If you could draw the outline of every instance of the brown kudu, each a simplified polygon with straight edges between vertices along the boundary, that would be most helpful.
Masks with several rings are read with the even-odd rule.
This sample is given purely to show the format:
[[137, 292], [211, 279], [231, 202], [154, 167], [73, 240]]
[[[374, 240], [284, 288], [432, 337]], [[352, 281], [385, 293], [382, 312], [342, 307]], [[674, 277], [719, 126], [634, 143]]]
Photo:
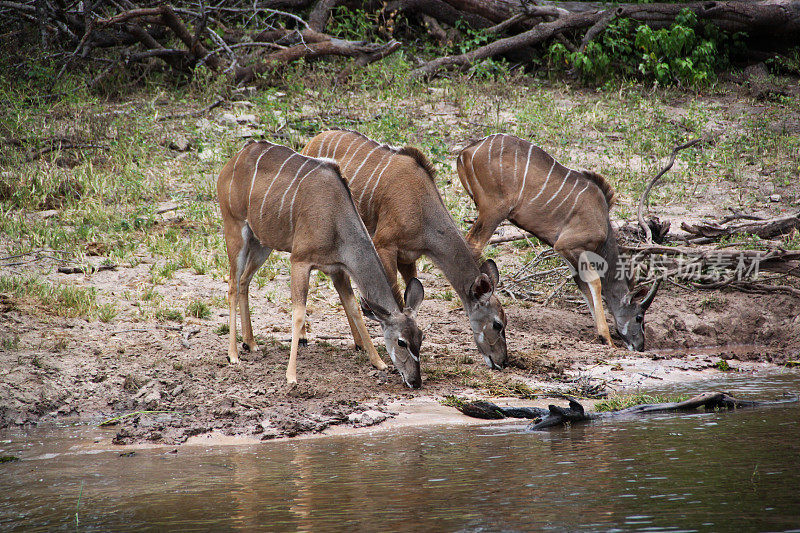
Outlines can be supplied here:
[[478, 348], [490, 368], [503, 368], [506, 363], [505, 314], [495, 292], [500, 273], [492, 260], [479, 264], [444, 204], [434, 181], [433, 168], [421, 152], [413, 147], [396, 148], [378, 143], [359, 133], [346, 130], [331, 130], [320, 133], [302, 150], [304, 154], [335, 159], [350, 187], [359, 213], [368, 229], [394, 290], [395, 297], [402, 306], [402, 297], [396, 284], [398, 270], [407, 284], [416, 274], [416, 262], [421, 255], [426, 255], [442, 271], [461, 299]]
[[629, 349], [639, 351], [644, 349], [644, 314], [652, 302], [658, 287], [657, 282], [646, 295], [641, 291], [632, 292], [633, 281], [630, 272], [620, 264], [618, 248], [609, 217], [609, 211], [615, 196], [613, 189], [603, 177], [591, 171], [575, 171], [563, 166], [541, 149], [527, 141], [508, 134], [494, 134], [480, 140], [462, 150], [457, 159], [457, 171], [462, 184], [478, 208], [478, 217], [466, 237], [477, 255], [481, 252], [500, 223], [506, 219], [553, 247], [573, 268], [573, 277], [587, 301], [599, 334], [607, 344], [613, 345], [602, 305], [603, 298], [614, 318], [617, 330]]
[[273, 250], [291, 252], [292, 342], [286, 375], [288, 383], [295, 383], [298, 346], [303, 338], [310, 271], [317, 268], [330, 276], [343, 304], [356, 344], [367, 350], [371, 364], [380, 369], [387, 367], [377, 354], [358, 308], [349, 279], [354, 280], [372, 314], [381, 324], [388, 353], [408, 387], [417, 388], [421, 385], [419, 354], [422, 334], [413, 320], [423, 298], [423, 288], [417, 279], [411, 280], [406, 291], [407, 308], [398, 307], [388, 279], [367, 231], [357, 212], [348, 188], [335, 162], [307, 157], [286, 147], [262, 141], [248, 144], [223, 167], [218, 179], [217, 188], [230, 267], [228, 296], [230, 332], [228, 358], [231, 363], [238, 363], [236, 336], [237, 302], [241, 315], [244, 349], [251, 350], [256, 347], [251, 324], [249, 306], [249, 285], [253, 276]]

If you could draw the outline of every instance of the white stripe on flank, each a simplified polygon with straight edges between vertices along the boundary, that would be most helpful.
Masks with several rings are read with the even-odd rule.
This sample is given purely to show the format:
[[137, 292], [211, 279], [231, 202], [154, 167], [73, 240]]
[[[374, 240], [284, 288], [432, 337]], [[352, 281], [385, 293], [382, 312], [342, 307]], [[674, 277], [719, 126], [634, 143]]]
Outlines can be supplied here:
[[517, 200], [515, 205], [518, 205], [521, 199], [525, 186], [527, 174], [529, 170], [530, 166], [530, 157], [532, 152], [533, 144], [531, 144], [528, 151], [526, 160], [525, 169]]
[[[342, 154], [341, 158], [337, 158], [340, 162], [340, 167], [343, 173], [344, 171], [344, 167], [343, 162], [353, 144], [359, 139], [355, 138], [348, 144], [346, 149], [345, 150], [344, 154]], [[336, 158], [335, 153], [334, 156]]]
[[[459, 159], [465, 175], [464, 184], [467, 194], [472, 198], [474, 198], [470, 185], [470, 177], [467, 173], [464, 152], [459, 153]], [[474, 176], [474, 166], [472, 175]], [[473, 154], [474, 157], [474, 151]]]
[[475, 156], [489, 138], [489, 136], [486, 136], [477, 147], [473, 150], [472, 155], [470, 162], [472, 170], [473, 175], [476, 175], [474, 165], [474, 158]]
[[577, 204], [578, 200], [581, 195], [589, 186], [589, 182], [587, 182], [583, 189], [577, 194], [573, 203], [567, 216], [570, 216], [574, 210]]
[[517, 162], [519, 151], [519, 147], [518, 143], [515, 143], [514, 157], [514, 165], [512, 173], [516, 180], [517, 176], [518, 161]]
[[365, 182], [358, 199], [357, 205], [360, 206], [367, 189], [373, 177], [377, 171], [383, 161], [388, 157], [391, 159], [392, 152], [387, 151], [375, 167], [372, 172], [368, 178]]
[[282, 197], [280, 206], [278, 212], [279, 217], [285, 201], [286, 196], [294, 183], [297, 179], [302, 169], [305, 165], [311, 161], [310, 159], [305, 159], [301, 165], [298, 168], [294, 177], [287, 187]]
[[248, 210], [249, 212], [249, 207], [251, 200], [253, 190], [256, 177], [258, 170], [258, 165], [261, 159], [270, 149], [274, 147], [274, 145], [270, 145], [267, 149], [262, 152], [257, 159], [254, 169], [253, 175], [251, 179], [251, 184], [248, 196]]
[[506, 137], [505, 135], [504, 135], [500, 135], [501, 139], [500, 152], [498, 157], [500, 166], [499, 168], [500, 174], [502, 177], [503, 163], [504, 144]]
[[342, 133], [339, 137], [338, 142], [334, 145], [333, 149], [332, 154], [328, 154], [328, 152], [326, 149], [326, 157], [329, 157], [333, 159], [337, 159], [335, 157], [338, 146], [346, 134]]
[[564, 197], [560, 203], [553, 208], [553, 211], [557, 210], [570, 196], [577, 186], [579, 180], [576, 178], [572, 188]]
[[371, 204], [373, 195], [376, 189], [382, 175], [388, 167], [391, 162], [392, 157], [389, 157], [389, 159], [383, 169], [380, 173], [376, 179], [369, 196], [367, 203], [368, 207]]
[[494, 144], [495, 139], [497, 138], [497, 134], [493, 134], [491, 137], [492, 139], [489, 144], [488, 148], [487, 167], [487, 172], [491, 172], [491, 171], [492, 149]]
[[303, 181], [307, 176], [321, 167], [323, 163], [318, 163], [317, 166], [308, 171], [300, 180], [298, 183], [290, 204], [289, 218], [290, 226], [290, 234], [293, 230], [293, 208], [297, 194]]
[[259, 212], [259, 220], [263, 219], [263, 210], [266, 200], [273, 185], [276, 181], [280, 175], [284, 167], [288, 162], [291, 159], [296, 155], [300, 155], [293, 152], [284, 162], [273, 177], [272, 181], [264, 194]]
[[319, 143], [316, 157], [320, 157], [322, 153], [322, 149], [326, 141], [330, 135], [326, 135]]
[[[356, 170], [353, 174], [353, 182], [359, 175], [359, 173], [366, 162], [373, 153], [381, 148], [381, 145], [377, 145], [374, 149], [370, 151]], [[371, 174], [370, 177], [372, 176]]]
[[561, 185], [559, 188], [550, 198], [544, 205], [545, 208], [559, 193], [560, 193], [567, 181], [568, 176], [571, 174], [572, 170], [568, 170], [567, 174], [564, 177]]
[[[343, 172], [344, 172], [346, 168], [352, 161], [355, 156], [362, 147], [366, 144], [370, 142], [370, 139], [366, 139], [363, 143], [356, 148], [347, 163], [342, 165], [341, 167]], [[354, 173], [353, 178], [354, 179], [355, 178], [355, 174]], [[345, 154], [346, 155], [347, 151]], [[343, 158], [344, 160], [344, 155]], [[348, 182], [350, 181], [349, 179]]]
[[236, 166], [238, 163], [239, 159], [247, 146], [244, 146], [239, 152], [234, 163], [232, 171], [231, 178], [229, 182], [228, 199], [228, 203], [229, 211], [233, 211], [231, 199], [231, 194], [232, 184], [235, 178]]
[[555, 159], [553, 159], [553, 163], [550, 170], [547, 175], [545, 182], [542, 187], [538, 194], [528, 202], [529, 205], [533, 203], [544, 191], [545, 190], [548, 183], [551, 175], [556, 164], [557, 163]]

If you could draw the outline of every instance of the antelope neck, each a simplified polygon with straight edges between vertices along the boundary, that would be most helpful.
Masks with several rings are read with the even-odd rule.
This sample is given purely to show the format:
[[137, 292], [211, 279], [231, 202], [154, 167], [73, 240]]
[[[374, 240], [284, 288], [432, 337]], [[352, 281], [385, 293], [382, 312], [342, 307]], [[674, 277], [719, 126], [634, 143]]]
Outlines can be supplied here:
[[[449, 215], [445, 213], [437, 213], [439, 221], [426, 220], [425, 226], [427, 249], [425, 253], [442, 272], [458, 294], [464, 305], [465, 311], [469, 314], [469, 306], [466, 305], [470, 288], [480, 274], [478, 266], [471, 250]], [[434, 218], [430, 216], [426, 219]]]

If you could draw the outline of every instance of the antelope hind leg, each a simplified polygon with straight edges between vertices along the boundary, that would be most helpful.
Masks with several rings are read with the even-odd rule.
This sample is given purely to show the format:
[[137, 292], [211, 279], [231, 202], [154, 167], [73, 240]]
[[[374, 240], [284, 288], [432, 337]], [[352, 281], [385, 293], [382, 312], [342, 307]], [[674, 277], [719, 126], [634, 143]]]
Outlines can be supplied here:
[[243, 342], [243, 348], [248, 351], [254, 351], [257, 347], [253, 334], [249, 304], [249, 286], [254, 275], [263, 264], [270, 254], [272, 250], [263, 246], [251, 235], [249, 240], [246, 245], [246, 258], [244, 267], [239, 280], [239, 286], [238, 293], [240, 297], [239, 302]]
[[228, 285], [229, 325], [229, 342], [227, 359], [231, 365], [239, 362], [238, 350], [236, 336], [236, 329], [238, 313], [238, 295], [241, 276], [246, 256], [246, 240], [242, 237], [246, 226], [244, 222], [231, 221], [224, 226], [224, 234], [230, 267]]
[[311, 268], [311, 264], [300, 262], [291, 262], [291, 269], [292, 322], [292, 337], [289, 361], [287, 366], [286, 375], [288, 385], [297, 383], [296, 371], [299, 342], [305, 322], [306, 307], [309, 284], [309, 279]]

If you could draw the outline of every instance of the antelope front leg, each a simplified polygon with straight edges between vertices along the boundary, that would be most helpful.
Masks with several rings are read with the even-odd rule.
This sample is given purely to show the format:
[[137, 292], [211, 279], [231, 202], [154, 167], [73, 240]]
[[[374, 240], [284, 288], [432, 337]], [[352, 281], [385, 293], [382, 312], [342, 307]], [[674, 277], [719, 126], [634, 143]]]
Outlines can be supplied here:
[[401, 309], [404, 307], [404, 298], [397, 282], [397, 274], [398, 270], [397, 263], [397, 248], [379, 248], [376, 246], [379, 258], [385, 270], [389, 284], [391, 288], [395, 299]]
[[590, 265], [586, 264], [584, 273], [584, 277], [589, 287], [593, 302], [594, 311], [593, 315], [595, 319], [596, 327], [599, 335], [609, 347], [614, 347], [605, 315], [601, 294], [601, 283], [600, 278], [596, 271]]
[[376, 368], [380, 370], [386, 369], [387, 365], [379, 356], [373, 344], [351, 286], [350, 281], [346, 274], [342, 273], [337, 273], [331, 277], [335, 287], [339, 295], [347, 316], [356, 345], [361, 347], [366, 350], [371, 364]]
[[506, 217], [506, 211], [501, 213], [497, 213], [490, 217], [478, 215], [475, 222], [468, 232], [465, 238], [467, 242], [471, 247], [476, 258], [480, 257], [494, 232], [500, 224]]
[[289, 361], [287, 367], [286, 376], [288, 384], [297, 384], [296, 372], [298, 348], [305, 322], [306, 305], [311, 265], [307, 263], [291, 262], [291, 269], [292, 322], [292, 337]]

